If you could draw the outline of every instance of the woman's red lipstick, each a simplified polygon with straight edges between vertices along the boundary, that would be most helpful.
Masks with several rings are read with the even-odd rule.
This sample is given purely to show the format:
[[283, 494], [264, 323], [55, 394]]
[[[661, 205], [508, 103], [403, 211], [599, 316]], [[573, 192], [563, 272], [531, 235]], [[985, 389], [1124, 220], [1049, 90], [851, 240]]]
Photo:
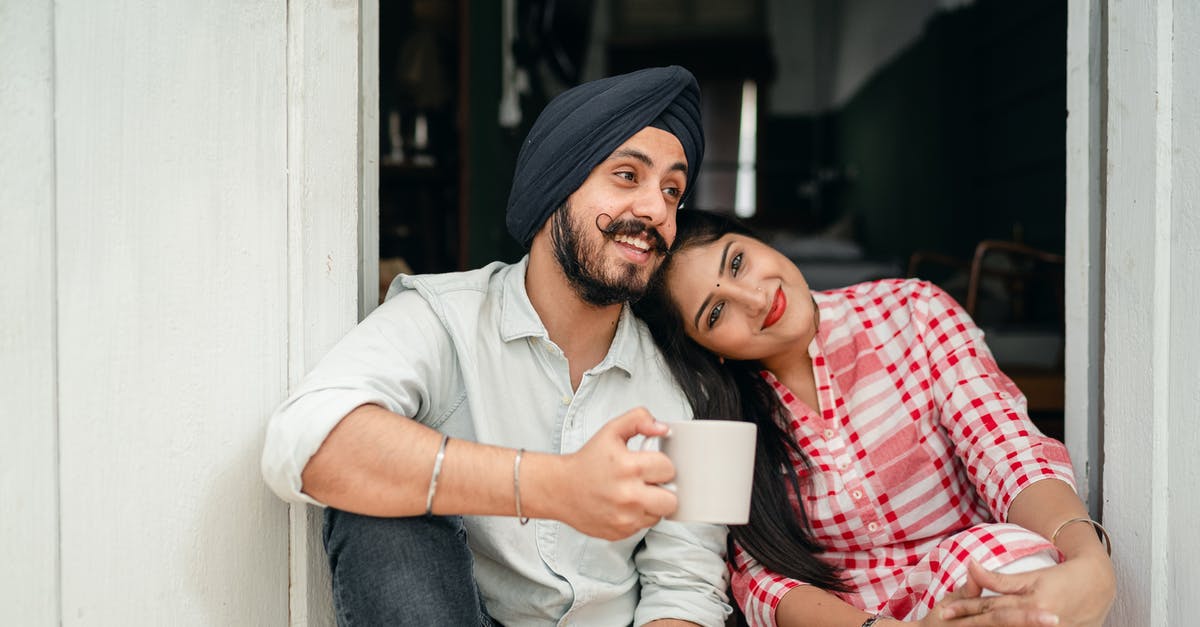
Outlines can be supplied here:
[[787, 299], [781, 288], [776, 291], [771, 308], [768, 312], [763, 322], [762, 328], [766, 328], [776, 323], [783, 315], [787, 307]]

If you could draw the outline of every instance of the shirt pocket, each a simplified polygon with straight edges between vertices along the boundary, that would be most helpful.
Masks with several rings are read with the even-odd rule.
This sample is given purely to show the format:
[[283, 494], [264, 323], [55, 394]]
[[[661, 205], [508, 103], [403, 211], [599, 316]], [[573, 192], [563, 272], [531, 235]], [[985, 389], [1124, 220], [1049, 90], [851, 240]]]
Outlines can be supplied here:
[[610, 541], [589, 537], [585, 538], [579, 563], [579, 572], [581, 576], [611, 584], [622, 584], [637, 576], [633, 557], [633, 553], [642, 540], [645, 533], [637, 533], [630, 537], [616, 541]]

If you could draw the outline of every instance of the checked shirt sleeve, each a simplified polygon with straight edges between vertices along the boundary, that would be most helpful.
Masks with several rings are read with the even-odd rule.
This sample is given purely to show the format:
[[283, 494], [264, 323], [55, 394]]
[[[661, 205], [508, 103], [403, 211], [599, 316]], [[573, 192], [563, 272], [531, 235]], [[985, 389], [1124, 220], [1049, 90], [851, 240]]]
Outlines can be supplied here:
[[732, 596], [742, 610], [749, 627], [775, 627], [774, 613], [776, 608], [786, 593], [795, 587], [808, 584], [775, 573], [759, 563], [738, 545], [734, 542], [734, 563], [730, 567]]
[[1049, 478], [1058, 479], [1075, 486], [1071, 463], [1063, 443], [1043, 435], [1029, 419], [1024, 395], [999, 368], [984, 341], [982, 332], [953, 298], [932, 284], [924, 283], [925, 294], [918, 298], [913, 322], [922, 326], [922, 340], [928, 354], [935, 396], [940, 402], [941, 425], [947, 430], [975, 488], [983, 497], [996, 520], [1005, 522], [1010, 504], [1019, 492], [1036, 481]]

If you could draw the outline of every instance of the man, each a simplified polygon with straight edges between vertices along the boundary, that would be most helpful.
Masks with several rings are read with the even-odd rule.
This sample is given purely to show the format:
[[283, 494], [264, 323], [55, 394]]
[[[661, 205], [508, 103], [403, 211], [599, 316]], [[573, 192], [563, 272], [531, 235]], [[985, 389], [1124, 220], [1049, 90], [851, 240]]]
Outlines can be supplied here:
[[536, 121], [519, 155], [507, 212], [508, 230], [530, 250], [522, 261], [461, 273], [399, 277], [387, 300], [331, 351], [271, 419], [262, 465], [267, 481], [283, 499], [327, 506], [325, 534], [339, 623], [372, 625], [569, 624], [574, 625], [723, 624], [726, 614], [723, 527], [663, 521], [676, 507], [675, 495], [660, 486], [675, 474], [670, 461], [660, 453], [630, 450], [628, 439], [666, 433], [660, 420], [688, 420], [690, 412], [644, 327], [624, 305], [641, 294], [674, 237], [674, 215], [693, 186], [703, 153], [698, 86], [689, 71], [671, 66], [581, 84], [555, 98]]

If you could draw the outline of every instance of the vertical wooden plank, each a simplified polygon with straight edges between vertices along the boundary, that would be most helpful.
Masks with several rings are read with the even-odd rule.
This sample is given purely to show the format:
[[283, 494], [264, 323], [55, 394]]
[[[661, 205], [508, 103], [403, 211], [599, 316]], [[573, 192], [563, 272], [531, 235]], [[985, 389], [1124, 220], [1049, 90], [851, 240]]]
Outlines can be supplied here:
[[1173, 500], [1181, 491], [1169, 471], [1173, 432], [1171, 408], [1173, 368], [1172, 344], [1183, 338], [1171, 338], [1172, 298], [1177, 298], [1172, 271], [1171, 221], [1175, 178], [1181, 174], [1172, 165], [1174, 116], [1171, 0], [1148, 3], [1107, 3], [1107, 168], [1105, 221], [1103, 402], [1104, 438], [1104, 518], [1115, 543], [1114, 561], [1120, 587], [1110, 625], [1168, 625], [1169, 572], [1174, 556], [1168, 533]]
[[[377, 112], [365, 112], [366, 107], [377, 107], [376, 85], [364, 87], [364, 83], [377, 82], [377, 36], [378, 22], [376, 1], [344, 2], [325, 1], [288, 3], [288, 190], [289, 382], [296, 383], [375, 303], [360, 302], [374, 291], [366, 282], [376, 280], [378, 252], [376, 173], [366, 171], [377, 166]], [[290, 511], [290, 620], [292, 625], [330, 625], [334, 624], [328, 566], [320, 541], [321, 513], [317, 508], [294, 504]]]
[[1167, 408], [1170, 418], [1169, 426], [1167, 474], [1169, 481], [1168, 550], [1158, 556], [1167, 560], [1166, 573], [1168, 607], [1162, 625], [1185, 625], [1200, 614], [1200, 595], [1196, 594], [1200, 571], [1200, 542], [1197, 538], [1195, 521], [1200, 519], [1200, 465], [1196, 460], [1200, 445], [1200, 326], [1197, 322], [1200, 300], [1200, 171], [1200, 84], [1200, 5], [1192, 0], [1173, 0], [1171, 27], [1166, 34], [1173, 48], [1171, 73], [1172, 95], [1170, 102], [1173, 121], [1169, 156], [1171, 160], [1172, 190], [1170, 203], [1169, 248], [1170, 321], [1169, 325], [1170, 375]]
[[378, 0], [360, 0], [359, 35], [360, 39], [359, 58], [360, 81], [359, 104], [359, 237], [359, 320], [363, 318], [377, 306], [379, 301], [379, 117], [379, 15]]
[[1104, 172], [1103, 67], [1103, 18], [1101, 0], [1069, 0], [1068, 7], [1067, 63], [1067, 137], [1065, 315], [1066, 340], [1065, 345], [1065, 439], [1073, 461], [1079, 494], [1087, 502], [1093, 518], [1101, 519], [1100, 473], [1102, 429], [1100, 422], [1101, 364], [1101, 334], [1103, 243], [1101, 230], [1103, 201], [1101, 181]]
[[57, 418], [55, 375], [55, 250], [53, 40], [53, 3], [48, 0], [27, 2], [0, 2], [0, 124], [0, 255], [6, 269], [0, 273], [0, 434], [0, 495], [5, 507], [0, 523], [0, 622], [16, 625], [53, 625], [59, 623], [58, 551]]
[[266, 418], [285, 393], [287, 368], [286, 175], [286, 6], [269, 0], [122, 4], [61, 0], [56, 3], [56, 87], [58, 199], [62, 601], [63, 625], [280, 625], [287, 620], [287, 510], [260, 480], [259, 461]]

